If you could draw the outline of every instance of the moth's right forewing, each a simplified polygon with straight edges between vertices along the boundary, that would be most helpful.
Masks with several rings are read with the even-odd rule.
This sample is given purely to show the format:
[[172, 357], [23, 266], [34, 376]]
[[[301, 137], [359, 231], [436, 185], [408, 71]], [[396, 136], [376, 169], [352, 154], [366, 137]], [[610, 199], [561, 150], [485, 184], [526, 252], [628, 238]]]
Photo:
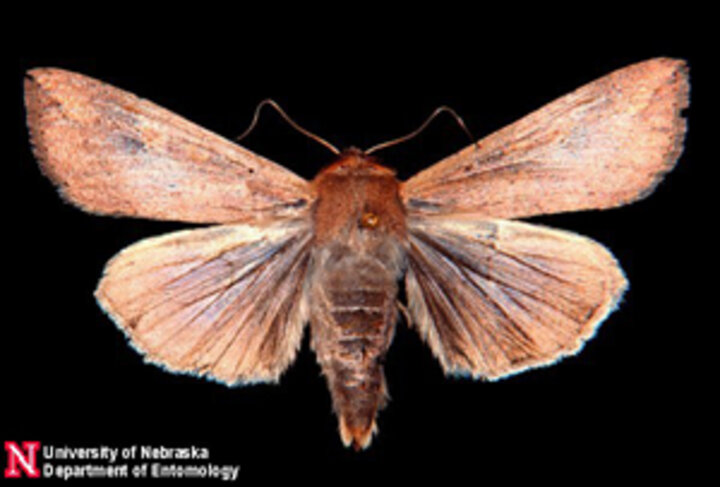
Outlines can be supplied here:
[[283, 218], [296, 218], [307, 212], [312, 198], [309, 183], [288, 170], [177, 115], [135, 95], [83, 75], [53, 68], [42, 68], [29, 71], [25, 81], [25, 96], [27, 119], [35, 154], [43, 171], [57, 186], [64, 197], [85, 210], [94, 213], [202, 223], [232, 223]]
[[404, 202], [410, 214], [421, 215], [471, 213], [485, 217], [518, 218], [551, 213], [614, 207], [639, 199], [650, 193], [665, 174], [672, 169], [681, 152], [686, 126], [682, 111], [689, 103], [689, 82], [685, 61], [658, 57], [620, 69], [552, 102], [529, 115], [430, 167], [408, 180], [402, 188]]
[[96, 292], [98, 301], [146, 359], [174, 371], [205, 375], [228, 384], [237, 384], [277, 380], [282, 371], [292, 362], [300, 345], [308, 314], [305, 293], [305, 278], [309, 261], [311, 233], [305, 220], [264, 225], [230, 225], [178, 232], [142, 241], [125, 249], [109, 262]]
[[415, 326], [449, 374], [467, 374], [478, 378], [495, 379], [533, 367], [550, 364], [560, 358], [577, 352], [619, 300], [627, 284], [620, 267], [607, 249], [592, 240], [570, 233], [524, 223], [500, 220], [474, 220], [455, 217], [413, 219], [409, 221], [410, 241], [406, 287], [410, 311]]

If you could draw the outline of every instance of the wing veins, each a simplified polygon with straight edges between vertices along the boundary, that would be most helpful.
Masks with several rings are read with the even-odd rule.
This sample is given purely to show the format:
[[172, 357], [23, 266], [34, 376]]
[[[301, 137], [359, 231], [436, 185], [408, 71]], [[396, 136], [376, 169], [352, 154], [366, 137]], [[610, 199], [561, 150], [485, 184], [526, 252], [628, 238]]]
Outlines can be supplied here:
[[[247, 276], [258, 271], [262, 264], [277, 260], [276, 256], [294, 242], [297, 238], [291, 238], [271, 252], [262, 252], [257, 254], [265, 257], [265, 261], [259, 259], [258, 264], [239, 275], [231, 277], [228, 282], [218, 287], [212, 286], [209, 291], [198, 298], [190, 301], [183, 301], [183, 304], [193, 304], [201, 301], [212, 295], [216, 295], [209, 303], [195, 313], [182, 325], [163, 341], [159, 346], [159, 349], [176, 338], [181, 334], [199, 318], [220, 301], [236, 286], [246, 280]], [[233, 304], [228, 302], [228, 305], [213, 324], [200, 336], [194, 346], [183, 354], [182, 361], [187, 360], [200, 349], [207, 347], [210, 334], [220, 335], [216, 331], [225, 326], [229, 321], [228, 313], [232, 311]], [[195, 267], [180, 277], [184, 277], [197, 270], [201, 267], [221, 258], [228, 253], [241, 247], [241, 244], [235, 246]], [[211, 277], [196, 285], [184, 290], [182, 294], [189, 294], [195, 289], [212, 281]], [[182, 305], [163, 317], [165, 319], [183, 311]], [[150, 331], [161, 324], [161, 320], [156, 320], [152, 326], [146, 329], [146, 332]], [[146, 313], [164, 304], [162, 300], [150, 307]], [[257, 250], [259, 242], [253, 242], [252, 250]], [[242, 258], [247, 258], [248, 252], [243, 252]], [[191, 362], [196, 365], [198, 360], [196, 359]], [[255, 256], [251, 259], [255, 261], [259, 258]], [[250, 288], [253, 283], [248, 283]], [[175, 278], [172, 282], [178, 282]]]
[[[181, 304], [192, 305], [214, 294], [218, 293], [218, 289], [224, 288], [219, 295], [208, 307], [212, 305], [228, 291], [249, 274], [255, 272], [258, 267], [259, 263], [238, 276], [233, 276], [229, 278], [229, 284], [223, 284], [218, 288], [214, 286], [208, 286], [209, 290], [197, 298], [187, 301], [183, 300]], [[181, 279], [185, 278], [209, 264], [217, 260], [222, 259], [225, 254], [242, 246], [238, 245], [212, 258], [205, 261], [168, 282], [163, 287], [164, 290], [176, 283]], [[184, 296], [199, 288], [206, 286], [214, 280], [212, 276], [208, 277], [194, 285], [182, 290], [179, 296]], [[147, 307], [143, 312], [148, 313], [164, 305], [166, 301], [160, 300]], [[170, 317], [183, 310], [183, 307], [178, 307], [166, 316]], [[153, 325], [149, 326], [146, 330], [148, 333], [161, 323], [156, 321]], [[185, 327], [185, 325], [175, 332], [178, 333]], [[256, 256], [253, 260], [259, 259]]]
[[[438, 293], [432, 293], [428, 285], [439, 292], [441, 298], [445, 296], [444, 301], [447, 301], [446, 293], [444, 289], [425, 274], [422, 270], [421, 266], [415, 265], [411, 260], [410, 264], [418, 275], [426, 276], [422, 279], [417, 279], [418, 284], [423, 288], [424, 294], [426, 296], [425, 303], [431, 307], [434, 311], [430, 316], [438, 316], [442, 318], [445, 324], [454, 322], [449, 316], [448, 307], [437, 302], [438, 297]], [[472, 360], [458, 343], [462, 343], [462, 341], [457, 339], [441, 339], [436, 341], [437, 345], [444, 349], [449, 344], [452, 348], [452, 353], [459, 355], [472, 368], [474, 364], [474, 360]], [[434, 324], [436, 325], [428, 330], [430, 332], [434, 331], [438, 334], [448, 337], [453, 335], [458, 336], [456, 333], [448, 333], [453, 331], [453, 327], [445, 325]]]
[[[291, 266], [282, 281], [285, 286], [289, 285], [290, 278], [297, 270], [300, 266], [306, 263], [306, 259], [298, 259], [297, 256], [307, 251], [307, 244], [305, 244], [297, 251], [293, 257]], [[260, 350], [267, 342], [267, 338], [273, 330], [273, 325], [279, 314], [279, 308], [275, 308], [275, 313], [271, 315], [272, 322], [266, 328], [265, 333], [260, 341]], [[243, 365], [248, 356], [247, 353], [237, 361], [233, 371], [234, 376], [241, 365]], [[262, 319], [257, 321], [262, 324], [267, 318], [272, 309], [272, 306], [265, 306], [263, 312]], [[258, 362], [261, 354], [255, 354], [255, 366]], [[280, 272], [284, 267], [280, 266], [276, 272]], [[280, 307], [288, 301], [286, 299], [280, 306]], [[231, 343], [235, 341], [234, 337]]]
[[[554, 309], [556, 309], [553, 305], [532, 295], [529, 292], [514, 286], [509, 282], [491, 275], [484, 271], [466, 258], [461, 255], [457, 255], [448, 251], [448, 246], [444, 246], [437, 242], [427, 234], [422, 234], [427, 238], [422, 238], [419, 233], [413, 236], [424, 241], [437, 251], [442, 254], [452, 262], [456, 257], [464, 265], [471, 269], [483, 278], [491, 282], [495, 282], [504, 287], [512, 289], [529, 297], [534, 300], [542, 302]], [[575, 285], [571, 281], [567, 281], [559, 278], [551, 274], [547, 274], [541, 270], [538, 270], [539, 273], [555, 279], [564, 284]], [[572, 319], [574, 319], [562, 310], [557, 310], [559, 311]], [[532, 265], [526, 265], [532, 270], [536, 270]], [[565, 297], [562, 298], [572, 303], [573, 301]], [[489, 246], [491, 249], [496, 250], [494, 246]], [[508, 253], [506, 257], [513, 258]], [[506, 253], [499, 252], [505, 256]], [[523, 260], [517, 263], [523, 263]]]
[[[456, 320], [447, 320], [448, 323], [459, 323], [465, 333], [466, 337], [470, 339], [470, 343], [476, 346], [480, 346], [487, 355], [481, 355], [481, 357], [489, 356], [487, 345], [485, 342], [485, 336], [489, 336], [489, 338], [499, 346], [495, 338], [488, 334], [485, 334], [481, 337], [477, 336], [471, 332], [465, 321], [456, 313], [452, 313]], [[457, 302], [452, 297], [455, 293], [448, 293], [444, 286], [442, 286], [442, 290], [443, 296], [447, 296], [448, 300], [453, 306], [450, 307], [450, 312], [457, 308]], [[433, 265], [428, 264], [428, 259], [424, 256], [425, 252], [420, 251], [420, 246], [416, 245], [419, 243], [422, 245], [428, 245], [419, 240], [413, 243], [411, 238], [411, 242], [419, 252], [417, 252], [413, 255], [423, 255], [423, 259], [425, 260], [425, 265], [432, 269]], [[432, 283], [437, 280], [426, 277], [426, 281]], [[451, 269], [457, 266], [447, 266]], [[476, 318], [473, 316], [473, 321], [477, 322]], [[462, 352], [463, 356], [468, 356], [463, 352]], [[471, 359], [470, 364], [475, 363]], [[433, 294], [428, 294], [426, 295], [430, 296]]]
[[[475, 262], [469, 259], [464, 254], [456, 253], [450, 253], [449, 249], [457, 247], [455, 243], [445, 238], [432, 236], [426, 232], [422, 231], [415, 231], [415, 236], [431, 243], [432, 247], [442, 252], [452, 259], [457, 259], [464, 265], [489, 278], [477, 265]], [[572, 282], [565, 279], [540, 267], [523, 260], [519, 257], [507, 252], [492, 244], [479, 239], [473, 239], [472, 241], [517, 263], [549, 278], [564, 284], [573, 284]]]
[[[443, 258], [451, 268], [462, 275], [465, 281], [469, 282], [471, 290], [477, 291], [483, 299], [483, 302], [500, 315], [504, 316], [507, 322], [517, 333], [513, 333], [500, 323], [487, 317], [487, 322], [490, 322], [497, 332], [506, 338], [511, 340], [520, 338], [520, 342], [526, 342], [523, 348], [535, 346], [534, 340], [528, 335], [481, 285], [473, 279], [466, 269], [460, 266], [455, 265], [450, 255], [442, 251], [442, 245], [436, 248], [444, 254]], [[509, 361], [513, 361], [507, 355], [502, 343], [495, 339], [493, 334], [487, 334], [501, 351], [505, 354]], [[469, 269], [482, 280], [481, 281], [496, 282], [496, 280], [473, 269]], [[505, 287], [502, 283], [498, 282], [499, 285]], [[481, 324], [474, 318], [475, 323]]]
[[[213, 367], [217, 365], [221, 359], [225, 356], [230, 347], [235, 341], [240, 333], [243, 329], [243, 326], [238, 326], [233, 336], [229, 341], [213, 364]], [[255, 277], [250, 285], [256, 288], [257, 281], [261, 278], [259, 273], [255, 275]], [[262, 265], [270, 268], [271, 261], [268, 263]], [[230, 307], [228, 305], [228, 310]]]
[[[447, 245], [443, 245], [425, 232], [419, 232], [412, 235], [444, 256], [451, 265], [457, 259], [484, 280], [497, 283], [501, 287], [503, 295], [508, 297], [519, 306], [519, 301], [507, 291], [512, 290], [536, 302], [541, 303], [564, 316], [572, 322], [578, 323], [578, 319], [569, 312], [536, 294], [513, 285], [506, 280], [500, 279], [485, 272], [462, 254], [457, 254], [449, 250], [454, 245], [443, 238], [438, 241], [445, 241]], [[482, 294], [490, 306], [505, 316], [514, 329], [518, 331], [527, 342], [536, 345], [534, 341], [520, 327], [495, 301], [485, 290], [480, 288], [474, 280], [469, 278], [465, 271], [460, 267], [453, 265], [451, 266], [458, 269], [464, 277], [472, 283], [472, 287]], [[575, 287], [575, 283], [568, 281], [529, 264], [522, 260], [506, 252], [502, 252], [494, 246], [478, 241], [484, 246], [495, 250], [511, 259], [511, 260], [558, 281], [563, 284]], [[558, 293], [558, 298], [572, 304], [582, 306], [582, 304], [575, 301], [562, 294]], [[493, 339], [499, 348], [503, 349], [499, 342]], [[538, 317], [533, 313], [527, 313], [531, 316]], [[522, 308], [527, 310], [527, 306], [521, 305]], [[494, 328], [498, 329], [497, 323]], [[543, 320], [538, 320], [541, 324]]]

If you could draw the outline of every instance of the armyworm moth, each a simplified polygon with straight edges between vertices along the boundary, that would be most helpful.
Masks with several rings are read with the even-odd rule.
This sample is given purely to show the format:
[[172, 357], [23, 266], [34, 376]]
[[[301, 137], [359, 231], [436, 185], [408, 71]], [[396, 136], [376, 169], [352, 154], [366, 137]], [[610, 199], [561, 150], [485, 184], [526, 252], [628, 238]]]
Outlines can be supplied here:
[[473, 144], [403, 182], [366, 152], [350, 148], [309, 182], [280, 166], [143, 99], [83, 75], [49, 67], [28, 71], [25, 88], [28, 126], [39, 165], [67, 200], [91, 213], [217, 225], [149, 238], [120, 251], [107, 265], [96, 292], [98, 302], [146, 359], [170, 370], [198, 374], [230, 385], [276, 381], [296, 356], [306, 324], [311, 325], [311, 343], [328, 384], [344, 445], [367, 448], [376, 429], [376, 415], [388, 398], [382, 361], [391, 343], [401, 304], [397, 300], [399, 285], [405, 283], [408, 319], [448, 373], [495, 380], [575, 354], [614, 308], [627, 282], [613, 255], [599, 243], [571, 233], [513, 220], [534, 215], [616, 207], [648, 196], [681, 154], [686, 124], [681, 111], [688, 106], [688, 73], [683, 60], [656, 58], [623, 68], [580, 88]]

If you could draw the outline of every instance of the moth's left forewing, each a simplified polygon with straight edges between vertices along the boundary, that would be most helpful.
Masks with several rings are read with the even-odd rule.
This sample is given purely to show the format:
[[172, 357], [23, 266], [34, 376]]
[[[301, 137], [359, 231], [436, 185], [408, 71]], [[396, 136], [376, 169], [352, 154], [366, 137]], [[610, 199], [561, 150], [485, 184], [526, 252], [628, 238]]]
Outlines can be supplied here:
[[123, 250], [109, 262], [96, 291], [98, 301], [146, 359], [173, 371], [203, 375], [231, 385], [276, 380], [286, 367], [294, 360], [308, 316], [305, 295], [305, 282], [312, 234], [306, 219], [259, 224], [238, 224], [183, 231], [144, 240]]
[[476, 378], [495, 379], [533, 367], [549, 364], [564, 356], [576, 353], [618, 302], [627, 285], [622, 271], [609, 251], [594, 241], [574, 234], [524, 223], [499, 220], [475, 220], [457, 216], [446, 218], [422, 218], [409, 220], [410, 240], [406, 286], [410, 312], [415, 326], [449, 374], [469, 374]]
[[590, 83], [552, 102], [410, 178], [402, 187], [402, 198], [410, 215], [429, 215], [471, 213], [496, 218], [519, 218], [551, 213], [617, 207], [649, 195], [665, 174], [673, 168], [682, 150], [686, 126], [683, 110], [689, 105], [689, 82], [687, 64], [680, 59], [656, 58], [625, 67]]

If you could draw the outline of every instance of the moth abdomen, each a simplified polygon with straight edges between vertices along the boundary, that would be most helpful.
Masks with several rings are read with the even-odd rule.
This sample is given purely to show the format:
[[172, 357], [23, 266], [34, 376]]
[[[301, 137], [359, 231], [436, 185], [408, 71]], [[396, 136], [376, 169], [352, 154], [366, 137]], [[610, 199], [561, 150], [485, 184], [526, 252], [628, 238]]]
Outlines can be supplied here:
[[351, 445], [357, 450], [368, 446], [373, 435], [377, 430], [375, 419], [378, 410], [385, 406], [387, 399], [387, 392], [382, 365], [376, 357], [368, 361], [359, 361], [343, 358], [340, 354], [331, 365], [332, 370], [326, 372], [333, 400], [333, 406], [338, 416], [340, 433], [343, 443], [347, 446]]
[[387, 400], [387, 392], [383, 370], [384, 359], [393, 337], [396, 317], [395, 298], [397, 291], [396, 277], [392, 270], [384, 266], [378, 260], [348, 251], [341, 259], [329, 261], [318, 273], [313, 293], [313, 315], [311, 322], [314, 348], [331, 393], [333, 406], [338, 418], [341, 438], [346, 445], [360, 449], [368, 446], [376, 427], [375, 420], [378, 410], [384, 406]]
[[[386, 289], [352, 294], [359, 299], [353, 306], [331, 304], [330, 313], [333, 319], [333, 337], [326, 345], [329, 360], [322, 362], [323, 370], [328, 379], [334, 407], [339, 419], [342, 440], [347, 445], [351, 444], [357, 449], [366, 447], [376, 429], [375, 422], [376, 412], [386, 404], [387, 394], [382, 362], [393, 338], [395, 316], [392, 307], [393, 302]], [[370, 302], [379, 303], [375, 306], [364, 304]], [[384, 299], [379, 300], [381, 293]]]

